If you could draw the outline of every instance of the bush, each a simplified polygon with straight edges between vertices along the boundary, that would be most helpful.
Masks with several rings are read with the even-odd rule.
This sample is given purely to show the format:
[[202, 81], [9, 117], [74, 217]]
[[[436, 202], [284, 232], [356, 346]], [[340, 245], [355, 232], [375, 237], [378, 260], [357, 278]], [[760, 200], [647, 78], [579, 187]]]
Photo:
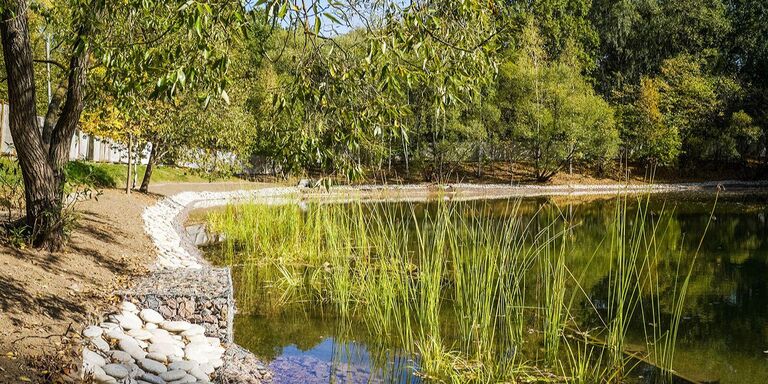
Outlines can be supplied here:
[[68, 179], [71, 183], [78, 184], [89, 185], [100, 188], [115, 188], [117, 185], [117, 180], [105, 169], [83, 161], [70, 161], [67, 165], [66, 170]]

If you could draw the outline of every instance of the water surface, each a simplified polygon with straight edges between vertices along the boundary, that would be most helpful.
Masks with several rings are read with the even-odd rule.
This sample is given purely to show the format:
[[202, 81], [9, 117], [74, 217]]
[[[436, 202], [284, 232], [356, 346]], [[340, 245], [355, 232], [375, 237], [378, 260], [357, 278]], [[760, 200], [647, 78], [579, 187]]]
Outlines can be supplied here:
[[[682, 274], [680, 266], [693, 265], [675, 350], [674, 368], [683, 375], [698, 381], [728, 383], [768, 383], [768, 209], [768, 195], [763, 193], [723, 193], [715, 204], [715, 194], [676, 194], [654, 195], [647, 206], [651, 220], [664, 220], [663, 233], [656, 245], [669, 261], [655, 266], [666, 279], [660, 283], [661, 291], [672, 295]], [[238, 300], [254, 303], [247, 313], [236, 316], [235, 340], [266, 361], [275, 373], [277, 383], [419, 383], [423, 379], [412, 374], [418, 366], [418, 356], [402, 353], [396, 341], [385, 343], [373, 336], [366, 325], [353, 320], [341, 320], [331, 309], [293, 303], [276, 312], [271, 298], [254, 294], [269, 295], [270, 280], [261, 281], [262, 287], [244, 286], [234, 267]], [[563, 198], [537, 198], [523, 200], [519, 209], [511, 213], [509, 200], [476, 201], [459, 203], [473, 208], [462, 212], [483, 211], [487, 220], [501, 219], [510, 214], [523, 215], [542, 228], [555, 218], [572, 224], [566, 238], [569, 270], [586, 296], [573, 306], [575, 321], [586, 330], [602, 321], [601, 303], [608, 302], [610, 261], [605, 250], [610, 223], [616, 218], [616, 199], [604, 198], [588, 201], [574, 201]], [[641, 324], [641, 316], [635, 316], [630, 324], [627, 337], [628, 348], [645, 349], [644, 335], [653, 324]], [[370, 203], [367, 208], [372, 216], [383, 205], [406, 205], [418, 215], [436, 210], [437, 202], [425, 203]], [[648, 381], [648, 372], [638, 368], [628, 380]], [[212, 260], [221, 263], [221, 247], [207, 249]], [[451, 323], [458, 320], [448, 315], [445, 320], [446, 333], [450, 334]], [[321, 205], [311, 202], [305, 210], [324, 209]], [[629, 203], [629, 211], [638, 209]]]

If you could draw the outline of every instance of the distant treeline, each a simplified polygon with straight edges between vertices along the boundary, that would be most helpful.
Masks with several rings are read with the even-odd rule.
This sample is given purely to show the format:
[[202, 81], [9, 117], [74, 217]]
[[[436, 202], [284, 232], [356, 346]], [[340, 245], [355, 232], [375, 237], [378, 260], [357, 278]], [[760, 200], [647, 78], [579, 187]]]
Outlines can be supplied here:
[[[376, 75], [372, 75], [370, 60], [387, 47], [375, 48], [364, 36], [372, 31], [353, 31], [334, 40], [339, 49], [325, 48], [323, 58], [305, 62], [302, 70], [294, 64], [303, 60], [301, 42], [284, 39], [285, 31], [273, 31], [267, 43], [259, 47], [278, 59], [258, 61], [263, 86], [251, 90], [248, 106], [257, 117], [259, 129], [253, 153], [269, 160], [282, 172], [298, 173], [308, 170], [327, 172], [374, 170], [393, 166], [425, 169], [434, 177], [446, 177], [460, 164], [494, 162], [523, 163], [540, 182], [574, 166], [600, 173], [609, 172], [623, 161], [685, 168], [712, 161], [736, 165], [765, 158], [768, 121], [768, 28], [765, 0], [539, 0], [510, 2], [496, 17], [504, 18], [492, 45], [482, 47], [493, 62], [481, 76], [488, 76], [458, 100], [443, 100], [452, 80], [434, 81], [394, 67], [378, 66]], [[460, 47], [466, 38], [457, 33], [454, 41], [423, 42], [415, 49], [436, 51], [439, 62], [440, 44]], [[478, 69], [445, 60], [442, 68], [452, 65], [457, 76]], [[429, 53], [422, 58], [417, 51], [410, 61], [430, 72]], [[297, 78], [311, 78], [316, 89], [296, 91]], [[384, 35], [395, 30], [390, 19], [377, 31]], [[377, 89], [367, 89], [365, 75], [377, 78]], [[292, 112], [275, 119], [274, 109], [288, 109]], [[368, 117], [373, 104], [380, 110], [374, 120]], [[389, 86], [381, 87], [381, 76], [388, 76]]]

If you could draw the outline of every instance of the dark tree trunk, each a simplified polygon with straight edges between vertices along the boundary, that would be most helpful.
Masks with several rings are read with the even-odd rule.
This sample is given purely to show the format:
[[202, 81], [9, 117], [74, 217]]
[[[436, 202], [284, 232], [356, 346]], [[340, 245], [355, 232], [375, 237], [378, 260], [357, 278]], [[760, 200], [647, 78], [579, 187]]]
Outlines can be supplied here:
[[52, 169], [48, 163], [37, 121], [32, 51], [30, 44], [27, 16], [28, 6], [26, 0], [8, 2], [3, 10], [0, 27], [7, 77], [9, 104], [9, 126], [18, 158], [24, 181], [26, 206], [26, 225], [32, 230], [36, 245], [46, 245], [51, 241], [56, 242], [59, 236], [50, 231], [60, 221], [61, 201], [56, 198], [55, 177]]
[[156, 161], [158, 154], [158, 145], [155, 141], [152, 146], [149, 158], [147, 163], [146, 168], [139, 191], [144, 193], [148, 193], [148, 188], [150, 184], [152, 174]]
[[4, 3], [0, 28], [7, 78], [10, 113], [9, 126], [24, 180], [26, 211], [25, 224], [31, 232], [33, 246], [55, 250], [60, 249], [63, 243], [63, 227], [61, 218], [63, 206], [64, 168], [68, 158], [71, 141], [82, 111], [85, 70], [88, 55], [84, 38], [89, 32], [87, 25], [79, 30], [73, 49], [65, 103], [57, 120], [54, 115], [59, 111], [60, 100], [51, 103], [52, 112], [46, 114], [46, 131], [42, 135], [37, 119], [33, 60], [28, 27], [28, 0], [9, 0]]

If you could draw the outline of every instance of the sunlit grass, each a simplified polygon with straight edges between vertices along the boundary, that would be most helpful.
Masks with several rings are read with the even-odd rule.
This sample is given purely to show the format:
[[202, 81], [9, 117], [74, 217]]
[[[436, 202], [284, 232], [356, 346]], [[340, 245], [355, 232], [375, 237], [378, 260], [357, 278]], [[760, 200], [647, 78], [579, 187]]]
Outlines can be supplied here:
[[[329, 311], [338, 317], [362, 322], [377, 342], [416, 356], [418, 375], [428, 379], [454, 383], [516, 381], [620, 382], [636, 361], [624, 351], [628, 326], [639, 316], [644, 324], [658, 324], [646, 332], [647, 353], [641, 358], [655, 362], [664, 372], [670, 372], [690, 267], [677, 260], [682, 279], [673, 281], [672, 297], [664, 297], [657, 269], [660, 264], [670, 262], [655, 242], [665, 234], [661, 219], [648, 219], [647, 200], [624, 197], [617, 199], [616, 214], [604, 241], [610, 260], [607, 309], [600, 311], [582, 286], [571, 259], [572, 225], [567, 215], [551, 212], [519, 215], [520, 201], [509, 201], [502, 216], [495, 216], [482, 204], [437, 203], [433, 210], [413, 205], [350, 204], [271, 207], [257, 204], [235, 205], [209, 215], [210, 231], [226, 234], [226, 239], [213, 255], [215, 262], [235, 266], [238, 304], [241, 311], [271, 316], [295, 305], [314, 310]], [[586, 310], [600, 320], [600, 327], [584, 330], [578, 322], [577, 312]], [[650, 303], [643, 303], [643, 293], [652, 292]], [[663, 313], [674, 314], [662, 322]]]

